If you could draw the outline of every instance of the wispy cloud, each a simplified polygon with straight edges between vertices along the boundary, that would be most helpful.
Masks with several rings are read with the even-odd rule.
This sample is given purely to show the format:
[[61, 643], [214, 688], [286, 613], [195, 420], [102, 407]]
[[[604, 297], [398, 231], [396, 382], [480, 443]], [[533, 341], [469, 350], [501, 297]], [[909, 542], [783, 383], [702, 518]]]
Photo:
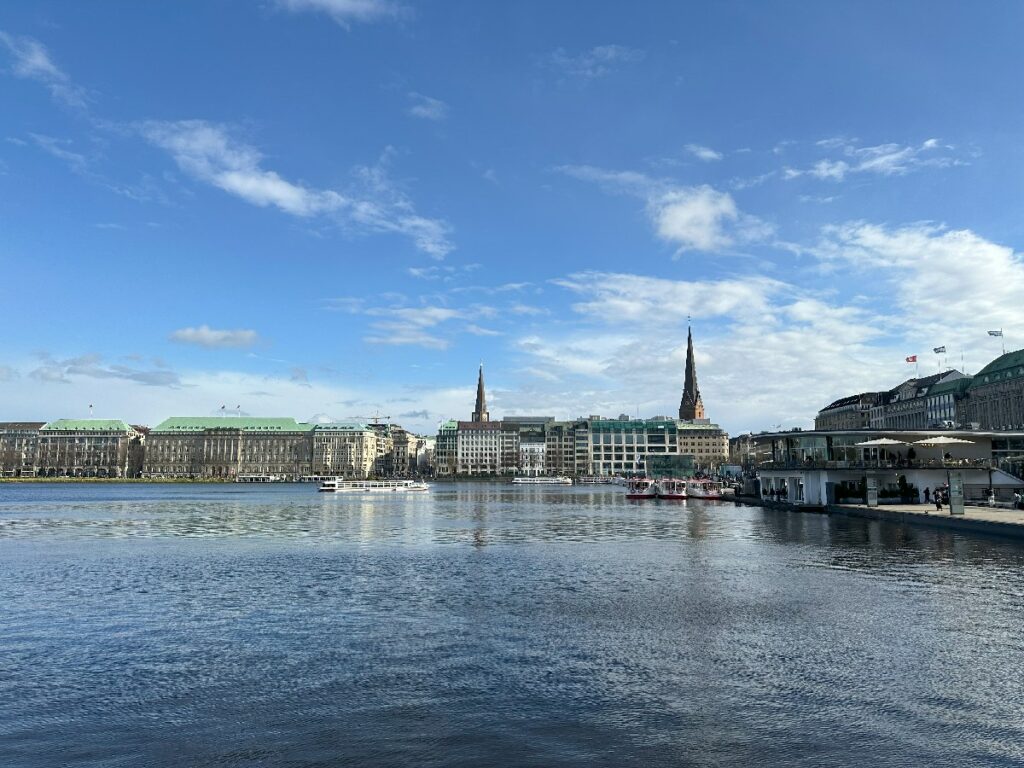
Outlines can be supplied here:
[[695, 186], [681, 186], [665, 180], [655, 179], [634, 171], [610, 171], [590, 166], [562, 166], [559, 170], [575, 178], [598, 183], [608, 189], [644, 199], [647, 205], [647, 213], [659, 238], [678, 246], [677, 255], [690, 250], [712, 252], [725, 250], [737, 244], [765, 239], [773, 232], [770, 226], [756, 217], [741, 212], [730, 194], [719, 191], [707, 185]]
[[29, 37], [18, 37], [0, 30], [0, 44], [7, 48], [13, 60], [13, 72], [16, 76], [37, 81], [45, 85], [54, 99], [64, 105], [80, 109], [85, 108], [87, 103], [85, 91], [73, 83], [70, 79], [55, 63], [46, 48], [39, 41]]
[[412, 116], [437, 122], [442, 121], [447, 118], [448, 112], [448, 105], [439, 99], [414, 92], [409, 93], [410, 104], [408, 112]]
[[849, 175], [865, 173], [886, 176], [898, 176], [928, 167], [941, 168], [967, 164], [963, 160], [951, 154], [955, 147], [941, 144], [938, 139], [929, 139], [918, 145], [903, 145], [892, 143], [863, 147], [842, 137], [817, 141], [816, 146], [831, 150], [840, 150], [840, 158], [824, 158], [805, 169], [786, 167], [783, 172], [784, 179], [793, 179], [805, 176], [823, 180], [842, 181]]
[[260, 338], [256, 331], [247, 329], [225, 330], [213, 329], [206, 325], [202, 325], [198, 327], [187, 327], [174, 331], [170, 336], [171, 340], [181, 343], [190, 344], [212, 349], [221, 348], [244, 348], [253, 346], [259, 342]]
[[88, 164], [87, 158], [82, 154], [69, 149], [70, 141], [30, 132], [30, 137], [37, 146], [48, 154], [64, 162], [74, 173], [85, 174]]
[[178, 387], [181, 382], [178, 374], [168, 369], [147, 370], [121, 365], [103, 365], [101, 355], [91, 354], [64, 359], [58, 359], [44, 354], [40, 365], [28, 374], [32, 379], [45, 383], [72, 383], [77, 376], [95, 379], [119, 379], [147, 386], [164, 387]]
[[597, 46], [576, 54], [571, 54], [563, 48], [558, 48], [547, 57], [546, 62], [549, 67], [565, 76], [585, 80], [591, 80], [603, 77], [615, 71], [626, 64], [639, 61], [644, 58], [644, 51], [617, 44]]
[[325, 13], [341, 26], [348, 28], [352, 22], [372, 22], [403, 17], [409, 13], [409, 9], [404, 5], [386, 0], [277, 0], [277, 5], [292, 12], [314, 12]]
[[356, 168], [355, 174], [364, 195], [349, 194], [330, 189], [319, 189], [284, 179], [276, 172], [262, 167], [263, 156], [257, 149], [232, 137], [226, 127], [199, 120], [173, 122], [148, 121], [139, 126], [142, 135], [154, 145], [168, 152], [183, 171], [195, 178], [260, 207], [272, 206], [288, 214], [300, 217], [329, 216], [342, 224], [371, 231], [398, 233], [410, 238], [418, 249], [436, 258], [442, 258], [454, 248], [448, 237], [450, 228], [445, 222], [418, 215], [410, 199], [390, 181], [386, 172], [387, 152], [379, 165]]
[[719, 161], [723, 158], [723, 154], [708, 147], [696, 144], [687, 144], [685, 147], [686, 151], [698, 159], [707, 162]]
[[12, 367], [5, 365], [0, 365], [0, 382], [8, 382], [18, 378], [18, 372]]

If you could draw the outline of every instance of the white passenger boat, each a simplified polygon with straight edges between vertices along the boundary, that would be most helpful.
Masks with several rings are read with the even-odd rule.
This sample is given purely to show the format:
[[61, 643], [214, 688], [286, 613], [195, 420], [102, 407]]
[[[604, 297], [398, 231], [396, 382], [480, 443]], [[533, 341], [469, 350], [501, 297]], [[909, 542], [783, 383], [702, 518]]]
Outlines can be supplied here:
[[649, 479], [643, 478], [636, 478], [628, 481], [626, 488], [626, 499], [644, 500], [657, 499], [659, 490], [658, 484]]
[[319, 492], [340, 493], [391, 493], [424, 492], [429, 491], [429, 486], [421, 481], [409, 480], [346, 480], [342, 478], [327, 478], [320, 484]]
[[575, 478], [575, 484], [582, 485], [591, 485], [616, 484], [621, 478], [609, 475], [590, 475], [588, 476], [580, 476]]
[[710, 499], [721, 499], [723, 495], [722, 488], [722, 484], [716, 481], [704, 479], [691, 478], [687, 483], [687, 492], [689, 496], [693, 498]]
[[659, 499], [664, 499], [685, 500], [688, 495], [688, 481], [674, 478], [664, 478], [657, 481]]
[[524, 476], [522, 477], [514, 477], [511, 483], [519, 485], [572, 485], [572, 479], [564, 476]]

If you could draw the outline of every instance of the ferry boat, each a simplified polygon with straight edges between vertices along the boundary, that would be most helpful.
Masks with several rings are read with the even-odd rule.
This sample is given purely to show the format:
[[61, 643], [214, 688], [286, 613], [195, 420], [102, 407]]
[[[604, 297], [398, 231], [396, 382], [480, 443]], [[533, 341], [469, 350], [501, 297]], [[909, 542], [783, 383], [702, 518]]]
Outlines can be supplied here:
[[664, 499], [686, 500], [689, 492], [688, 481], [686, 480], [671, 478], [665, 478], [659, 480], [657, 484], [658, 488], [658, 499]]
[[572, 479], [565, 476], [524, 476], [513, 478], [511, 483], [519, 485], [572, 485]]
[[409, 480], [346, 480], [342, 478], [325, 478], [319, 487], [319, 492], [340, 493], [391, 493], [424, 492], [429, 491], [429, 486], [421, 481]]
[[626, 488], [626, 498], [630, 499], [645, 500], [658, 498], [658, 484], [652, 480], [644, 478], [636, 478], [628, 481]]
[[615, 476], [609, 475], [589, 475], [587, 476], [580, 476], [575, 479], [575, 483], [579, 485], [591, 485], [616, 484], [622, 479]]
[[717, 499], [721, 499], [723, 495], [722, 486], [720, 482], [704, 479], [691, 478], [687, 483], [687, 493], [694, 498], [708, 499], [712, 500]]

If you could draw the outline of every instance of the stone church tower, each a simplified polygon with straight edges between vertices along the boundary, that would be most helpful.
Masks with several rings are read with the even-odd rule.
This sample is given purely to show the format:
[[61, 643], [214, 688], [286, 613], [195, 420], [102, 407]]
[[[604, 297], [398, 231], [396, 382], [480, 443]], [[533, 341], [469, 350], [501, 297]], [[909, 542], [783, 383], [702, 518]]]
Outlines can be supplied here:
[[688, 337], [685, 374], [684, 388], [679, 409], [679, 420], [686, 420], [705, 419], [705, 413], [697, 381], [693, 349], [692, 332], [688, 327]]
[[483, 373], [483, 367], [481, 362], [479, 369], [475, 409], [472, 415], [471, 422], [489, 422], [489, 412], [487, 411]]

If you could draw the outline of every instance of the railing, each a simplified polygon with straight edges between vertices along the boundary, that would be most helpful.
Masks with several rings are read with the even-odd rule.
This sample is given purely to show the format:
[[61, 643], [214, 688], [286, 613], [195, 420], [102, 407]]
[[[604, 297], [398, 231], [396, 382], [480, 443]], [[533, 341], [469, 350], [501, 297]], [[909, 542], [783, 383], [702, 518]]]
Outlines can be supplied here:
[[802, 469], [812, 470], [833, 469], [893, 469], [900, 470], [923, 469], [999, 469], [998, 464], [990, 459], [962, 459], [915, 461], [867, 461], [819, 460], [813, 459], [799, 460], [770, 461], [760, 464], [758, 470], [779, 470]]

